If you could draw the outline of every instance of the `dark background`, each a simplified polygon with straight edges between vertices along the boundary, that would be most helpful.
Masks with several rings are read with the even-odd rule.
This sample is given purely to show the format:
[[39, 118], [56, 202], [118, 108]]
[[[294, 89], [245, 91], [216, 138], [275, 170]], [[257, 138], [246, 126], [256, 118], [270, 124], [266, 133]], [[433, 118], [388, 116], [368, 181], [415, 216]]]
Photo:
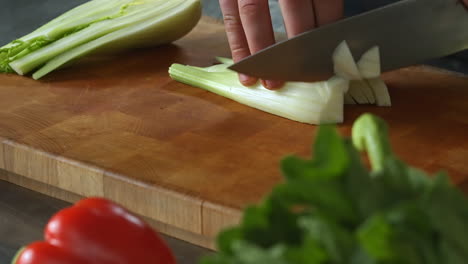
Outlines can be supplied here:
[[[7, 43], [28, 33], [69, 9], [87, 1], [86, 0], [1, 0], [0, 13], [0, 45], [2, 46]], [[427, 63], [435, 66], [468, 74], [468, 52], [463, 52], [461, 55], [451, 56], [432, 61]], [[347, 16], [351, 16], [395, 1], [396, 0], [345, 0], [345, 12]], [[276, 31], [284, 33], [284, 29], [281, 15], [277, 0], [270, 0], [270, 7], [273, 19], [273, 24]], [[203, 4], [204, 14], [220, 19], [222, 18], [218, 3], [218, 0], [202, 0]]]

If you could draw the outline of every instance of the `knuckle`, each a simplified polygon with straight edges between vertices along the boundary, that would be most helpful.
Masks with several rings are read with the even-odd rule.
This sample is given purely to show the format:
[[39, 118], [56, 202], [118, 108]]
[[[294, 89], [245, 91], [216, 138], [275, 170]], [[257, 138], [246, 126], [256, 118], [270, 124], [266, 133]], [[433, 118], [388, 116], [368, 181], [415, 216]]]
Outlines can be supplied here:
[[235, 45], [231, 45], [231, 53], [233, 57], [233, 58], [237, 59], [241, 59], [245, 57], [247, 53], [248, 55], [249, 53], [249, 52], [248, 48], [243, 46], [244, 45], [238, 44], [233, 44]]
[[242, 27], [241, 21], [240, 20], [237, 16], [229, 14], [225, 14], [223, 17], [225, 26], [227, 32], [235, 32], [239, 31]]
[[263, 1], [261, 0], [239, 0], [238, 4], [239, 6], [239, 11], [241, 14], [248, 15], [254, 15], [258, 14], [259, 11], [261, 11], [261, 5]]

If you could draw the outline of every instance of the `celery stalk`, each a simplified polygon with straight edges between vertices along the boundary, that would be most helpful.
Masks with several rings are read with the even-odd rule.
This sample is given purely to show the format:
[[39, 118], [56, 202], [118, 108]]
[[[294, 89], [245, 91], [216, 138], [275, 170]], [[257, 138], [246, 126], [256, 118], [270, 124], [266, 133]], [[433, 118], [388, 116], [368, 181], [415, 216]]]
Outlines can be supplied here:
[[169, 69], [169, 74], [174, 80], [198, 87], [225, 97], [254, 108], [276, 115], [296, 121], [310, 124], [341, 123], [343, 120], [343, 95], [348, 85], [348, 81], [342, 78], [334, 77], [327, 81], [314, 83], [290, 82], [286, 83], [284, 87], [277, 91], [273, 91], [266, 89], [259, 83], [250, 87], [245, 87], [239, 82], [237, 73], [228, 69], [227, 68], [231, 60], [221, 58], [225, 63], [204, 68], [192, 66], [186, 66], [179, 64], [173, 64]]

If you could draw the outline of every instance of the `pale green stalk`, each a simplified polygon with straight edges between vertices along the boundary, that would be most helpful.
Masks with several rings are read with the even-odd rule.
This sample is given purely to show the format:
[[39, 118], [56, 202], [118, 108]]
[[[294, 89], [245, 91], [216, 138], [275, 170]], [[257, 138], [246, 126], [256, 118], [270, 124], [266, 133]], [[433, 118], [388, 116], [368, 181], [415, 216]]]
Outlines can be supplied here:
[[152, 1], [140, 8], [127, 8], [126, 14], [115, 19], [103, 20], [93, 24], [67, 37], [60, 39], [33, 53], [27, 55], [10, 63], [10, 66], [19, 74], [24, 75], [42, 65], [51, 59], [64, 52], [78, 46], [115, 31], [143, 22], [154, 17], [159, 16], [168, 11], [175, 6], [179, 5], [184, 0], [175, 0], [171, 1], [160, 0], [156, 1]]
[[33, 79], [39, 79], [56, 69], [88, 54], [101, 50], [105, 50], [108, 52], [111, 50], [118, 50], [135, 46], [154, 46], [170, 42], [181, 37], [189, 32], [197, 23], [201, 14], [201, 6], [199, 0], [173, 0], [170, 5], [171, 8], [165, 8], [163, 12], [159, 12], [151, 18], [120, 29], [64, 52], [49, 61], [41, 68], [33, 74]]
[[[175, 80], [194, 86], [201, 88], [257, 109], [276, 115], [300, 122], [312, 124], [335, 123], [341, 123], [343, 120], [343, 95], [345, 90], [347, 90], [348, 81], [341, 78], [335, 77], [327, 81], [314, 83], [292, 82], [286, 83], [284, 87], [276, 91], [272, 91], [265, 88], [260, 84], [249, 87], [245, 87], [239, 82], [237, 74], [227, 68], [228, 64], [216, 65], [204, 68], [174, 64], [169, 69], [170, 76]], [[219, 61], [228, 62], [230, 60], [222, 59]]]

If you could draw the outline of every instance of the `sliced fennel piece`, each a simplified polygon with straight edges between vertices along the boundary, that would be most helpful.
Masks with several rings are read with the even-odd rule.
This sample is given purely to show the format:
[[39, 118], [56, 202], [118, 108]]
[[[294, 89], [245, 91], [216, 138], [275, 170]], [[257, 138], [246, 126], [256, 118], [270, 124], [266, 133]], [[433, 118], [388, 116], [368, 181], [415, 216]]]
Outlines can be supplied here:
[[375, 104], [376, 100], [375, 99], [374, 93], [371, 86], [369, 84], [366, 80], [354, 80], [356, 81], [352, 81], [352, 82], [355, 87], [355, 89], [359, 89], [365, 97], [369, 105], [370, 104]]
[[[365, 79], [361, 80], [354, 80], [350, 82], [350, 87], [348, 92], [345, 96], [345, 104], [351, 104], [357, 103], [360, 104], [376, 104], [379, 106], [390, 106], [391, 104], [390, 96], [387, 87], [384, 82], [380, 77], [381, 73], [380, 56], [379, 47], [375, 46], [362, 55], [357, 64], [361, 75]], [[354, 99], [354, 103], [350, 99]]]
[[350, 81], [348, 93], [347, 91], [347, 95], [348, 94], [359, 104], [370, 104], [370, 103], [365, 94], [362, 87], [363, 87], [363, 83], [362, 81], [352, 80], [354, 81]]
[[352, 97], [349, 92], [348, 92], [344, 94], [344, 104], [346, 104], [355, 105], [356, 103], [356, 102]]
[[335, 50], [333, 54], [334, 71], [336, 75], [349, 80], [361, 80], [362, 78], [356, 63], [346, 41], [342, 41]]
[[109, 50], [116, 51], [133, 47], [137, 47], [154, 46], [171, 42], [185, 35], [195, 27], [201, 16], [201, 7], [200, 0], [178, 0], [178, 5], [152, 18], [128, 27], [125, 27], [69, 50], [48, 61], [45, 65], [33, 74], [33, 78], [37, 80], [41, 78], [49, 73], [86, 55], [103, 51], [109, 52]]
[[365, 53], [364, 53], [360, 59], [357, 64], [359, 70], [363, 78], [367, 79], [380, 77], [381, 73], [380, 52], [378, 46], [374, 46], [369, 50]]
[[198, 87], [225, 97], [254, 108], [279, 116], [300, 122], [312, 124], [335, 123], [341, 123], [343, 120], [343, 96], [348, 84], [348, 80], [338, 77], [334, 77], [327, 81], [314, 83], [292, 82], [286, 83], [284, 87], [276, 91], [265, 89], [260, 83], [250, 87], [245, 87], [239, 82], [237, 73], [228, 69], [228, 64], [221, 64], [203, 68], [192, 66], [186, 66], [179, 64], [173, 64], [169, 69], [169, 74], [174, 80]]
[[10, 65], [14, 71], [21, 75], [26, 74], [40, 66], [51, 59], [64, 52], [73, 48], [120, 29], [141, 23], [147, 20], [161, 15], [183, 2], [185, 0], [174, 0], [170, 1], [162, 0], [153, 0], [142, 3], [138, 6], [132, 5], [127, 8], [126, 14], [117, 18], [109, 20], [104, 20], [91, 25], [73, 34], [58, 40], [44, 47], [43, 48], [10, 63]]
[[366, 80], [372, 88], [375, 94], [376, 102], [377, 106], [391, 106], [391, 100], [387, 85], [385, 83], [381, 78], [375, 78], [371, 79]]

